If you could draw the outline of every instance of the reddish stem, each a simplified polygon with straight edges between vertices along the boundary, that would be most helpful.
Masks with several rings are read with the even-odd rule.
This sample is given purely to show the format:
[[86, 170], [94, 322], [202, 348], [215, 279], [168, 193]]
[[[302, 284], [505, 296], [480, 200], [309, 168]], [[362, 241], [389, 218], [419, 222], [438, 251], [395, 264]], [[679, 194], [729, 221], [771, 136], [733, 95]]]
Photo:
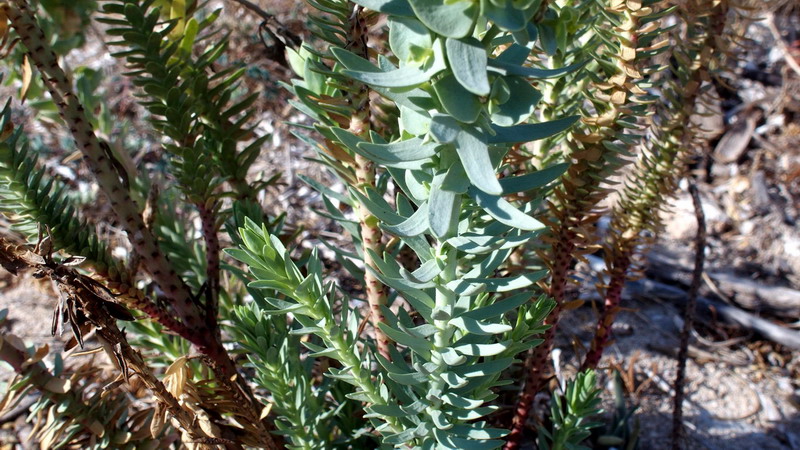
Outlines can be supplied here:
[[208, 294], [206, 301], [206, 321], [210, 329], [217, 330], [218, 297], [220, 286], [220, 255], [221, 249], [217, 231], [215, 212], [215, 202], [212, 202], [211, 206], [201, 203], [197, 205], [200, 215], [202, 227], [202, 231], [206, 246], [206, 261], [207, 265], [206, 270]]
[[627, 277], [627, 272], [630, 265], [630, 255], [626, 252], [618, 257], [616, 262], [612, 264], [611, 278], [605, 292], [604, 307], [598, 320], [596, 331], [588, 352], [581, 367], [581, 371], [596, 368], [602, 357], [605, 348], [608, 344], [612, 326], [618, 312], [621, 301], [621, 296]]
[[551, 327], [544, 333], [544, 341], [532, 350], [525, 364], [525, 385], [517, 403], [511, 429], [503, 450], [515, 450], [519, 448], [528, 418], [532, 407], [535, 394], [543, 387], [550, 372], [549, 357], [563, 305], [572, 257], [575, 248], [574, 241], [574, 232], [570, 231], [570, 225], [561, 225], [553, 247], [553, 265], [551, 272], [550, 296], [557, 303], [543, 323]]

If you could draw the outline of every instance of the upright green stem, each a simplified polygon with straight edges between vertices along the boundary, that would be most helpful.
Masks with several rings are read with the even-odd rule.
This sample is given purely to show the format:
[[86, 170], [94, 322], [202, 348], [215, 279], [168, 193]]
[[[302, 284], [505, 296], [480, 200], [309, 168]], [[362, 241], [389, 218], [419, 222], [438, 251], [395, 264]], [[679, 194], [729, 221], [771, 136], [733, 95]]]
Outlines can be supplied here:
[[[330, 310], [322, 311], [320, 307], [320, 300], [314, 292], [307, 290], [297, 291], [291, 297], [301, 304], [306, 305], [308, 310], [307, 315], [323, 330], [317, 333], [329, 347], [333, 347], [336, 351], [336, 359], [342, 363], [354, 378], [356, 386], [365, 394], [370, 404], [384, 405], [388, 403], [380, 396], [379, 385], [375, 383], [369, 370], [365, 370], [362, 365], [362, 361], [355, 353], [352, 345], [348, 344], [341, 326], [337, 325]], [[387, 422], [392, 430], [397, 433], [403, 430], [396, 418], [387, 417]]]
[[[442, 319], [434, 319], [433, 324], [437, 330], [434, 335], [433, 343], [432, 362], [438, 366], [430, 375], [430, 380], [431, 391], [443, 393], [446, 387], [444, 380], [441, 375], [446, 372], [449, 366], [444, 360], [441, 355], [445, 349], [451, 345], [454, 329], [447, 317], [453, 314], [456, 301], [456, 294], [446, 287], [447, 283], [456, 279], [457, 259], [457, 250], [446, 244], [440, 244], [440, 258], [445, 260], [446, 268], [439, 274], [435, 295], [435, 310], [446, 312]], [[441, 401], [432, 405], [432, 409], [438, 409], [441, 405]]]

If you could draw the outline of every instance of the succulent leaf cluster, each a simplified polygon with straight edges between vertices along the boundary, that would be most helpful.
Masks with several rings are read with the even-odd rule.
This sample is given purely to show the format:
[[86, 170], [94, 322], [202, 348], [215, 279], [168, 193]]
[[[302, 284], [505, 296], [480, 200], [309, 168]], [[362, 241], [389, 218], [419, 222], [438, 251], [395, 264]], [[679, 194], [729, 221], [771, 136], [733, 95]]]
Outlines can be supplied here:
[[[389, 356], [375, 355], [380, 369], [374, 374], [364, 362], [370, 360], [370, 346], [358, 351], [358, 356], [340, 352], [355, 345], [360, 320], [345, 306], [339, 318], [333, 316], [333, 290], [321, 286], [318, 264], [311, 261], [307, 277], [296, 277], [277, 247], [279, 242], [251, 226], [241, 230], [246, 250], [231, 253], [249, 265], [254, 281], [248, 286], [280, 290], [297, 303], [274, 302], [277, 311], [304, 315], [304, 331], [317, 333], [325, 344], [314, 355], [334, 355], [345, 369], [330, 369], [329, 376], [351, 382], [358, 389], [350, 397], [367, 403], [368, 416], [378, 421], [384, 443], [459, 448], [471, 441], [483, 441], [488, 448], [501, 445], [502, 430], [489, 430], [478, 420], [495, 409], [486, 404], [496, 396], [489, 388], [498, 385], [501, 372], [512, 364], [515, 356], [540, 342], [532, 336], [543, 331], [540, 322], [553, 306], [549, 300], [517, 291], [530, 288], [546, 274], [542, 271], [503, 277], [502, 267], [515, 246], [536, 237], [544, 226], [530, 215], [536, 203], [514, 204], [505, 197], [522, 191], [538, 198], [564, 168], [497, 178], [504, 170], [503, 157], [514, 144], [548, 137], [568, 129], [578, 117], [560, 117], [544, 123], [528, 123], [541, 97], [532, 82], [578, 70], [579, 64], [556, 70], [533, 68], [527, 62], [537, 32], [528, 21], [539, 11], [540, 2], [491, 2], [486, 17], [479, 19], [477, 2], [355, 2], [389, 17], [389, 44], [395, 58], [351, 52], [355, 45], [345, 32], [336, 32], [335, 19], [317, 18], [317, 34], [330, 44], [323, 52], [306, 47], [289, 59], [300, 78], [288, 87], [300, 98], [296, 105], [318, 122], [314, 129], [323, 139], [304, 138], [318, 149], [318, 157], [353, 186], [345, 196], [324, 188], [328, 214], [347, 227], [355, 223], [336, 206], [339, 202], [367, 209], [383, 233], [401, 242], [378, 253], [367, 247], [362, 255], [347, 255], [355, 260], [371, 258], [365, 269], [393, 291], [390, 295], [409, 306], [381, 307], [384, 319], [377, 328], [396, 344]], [[368, 89], [396, 106], [400, 124], [397, 136], [383, 136], [376, 132], [360, 133], [350, 127], [360, 105], [353, 103], [353, 90]], [[359, 157], [372, 162], [383, 182], [371, 186], [357, 185], [352, 162]], [[356, 9], [346, 2], [319, 1], [314, 4], [346, 23]], [[395, 260], [400, 247], [414, 253], [415, 267], [404, 267]], [[373, 386], [371, 377], [379, 377], [380, 391]], [[316, 286], [313, 295], [303, 293], [306, 287]]]
[[581, 444], [590, 436], [591, 430], [603, 424], [592, 420], [601, 410], [599, 406], [601, 402], [600, 395], [601, 391], [596, 385], [597, 381], [596, 372], [589, 370], [577, 374], [574, 379], [569, 381], [563, 394], [556, 394], [551, 403], [551, 418], [553, 425], [550, 431], [540, 426], [537, 441], [538, 447], [544, 450], [555, 449], [572, 449], [576, 450], [589, 448]]

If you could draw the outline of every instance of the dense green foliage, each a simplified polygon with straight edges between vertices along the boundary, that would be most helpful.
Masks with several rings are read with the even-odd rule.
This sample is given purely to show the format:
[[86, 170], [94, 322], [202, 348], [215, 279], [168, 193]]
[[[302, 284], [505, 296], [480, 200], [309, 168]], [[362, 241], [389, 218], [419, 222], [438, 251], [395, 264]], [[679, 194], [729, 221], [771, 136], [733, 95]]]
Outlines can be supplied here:
[[[282, 212], [260, 202], [277, 174], [252, 172], [269, 139], [255, 134], [258, 93], [243, 90], [247, 66], [228, 60], [229, 42], [218, 19], [223, 12], [203, 3], [177, 0], [110, 0], [97, 11], [83, 3], [72, 8], [82, 23], [98, 19], [149, 120], [145, 140], [155, 141], [157, 162], [134, 164], [125, 134], [135, 132], [113, 121], [99, 91], [101, 73], [84, 68], [65, 75], [58, 57], [84, 41], [57, 13], [70, 7], [43, 2], [40, 9], [15, 0], [0, 5], [10, 47], [7, 66], [41, 114], [59, 113], [111, 208], [106, 218], [128, 234], [131, 255], [124, 261], [110, 256], [110, 243], [81, 212], [83, 205], [31, 150], [10, 106], [4, 108], [0, 149], [0, 211], [29, 243], [48, 236], [54, 252], [86, 259], [82, 269], [99, 287], [75, 274], [51, 279], [67, 297], [64, 316], [79, 333], [101, 328], [109, 307], [85, 312], [82, 297], [132, 308], [139, 319], [120, 334], [147, 358], [97, 338], [113, 365], [110, 389], [132, 382], [128, 372], [140, 375], [158, 407], [151, 413], [119, 395], [97, 397], [99, 411], [117, 411], [115, 429], [128, 445], [219, 445], [275, 448], [280, 445], [301, 449], [395, 447], [459, 449], [517, 448], [526, 428], [533, 393], [545, 388], [551, 348], [574, 258], [596, 250], [600, 237], [595, 226], [622, 167], [644, 148], [645, 156], [626, 185], [610, 236], [627, 257], [661, 226], [655, 215], [677, 179], [690, 129], [679, 124], [691, 115], [712, 58], [703, 52], [725, 3], [704, 9], [692, 3], [683, 10], [656, 0], [308, 0], [313, 11], [304, 45], [286, 50], [294, 78], [284, 85], [302, 118], [291, 130], [346, 189], [302, 177], [322, 198], [321, 216], [335, 221], [346, 232], [339, 241], [320, 239], [360, 287], [351, 291], [337, 283], [318, 249], [303, 251]], [[600, 413], [596, 371], [586, 369], [552, 396], [548, 425], [538, 426], [538, 448], [583, 449]], [[114, 447], [93, 422], [81, 428], [87, 392], [104, 376], [83, 366], [72, 373], [86, 381], [73, 395], [47, 396], [42, 408], [61, 402], [65, 426], [47, 441]], [[19, 364], [31, 351], [0, 352], [18, 377], [6, 389], [12, 399], [63, 373], [38, 363]], [[6, 268], [58, 271], [40, 245], [16, 247], [3, 235], [0, 261]], [[523, 387], [513, 423], [495, 412]], [[589, 369], [599, 362], [609, 321], [601, 320]], [[623, 402], [612, 434], [630, 439]], [[615, 272], [620, 290], [629, 271], [629, 263]], [[682, 20], [676, 27], [661, 26], [664, 16]], [[685, 28], [690, 39], [676, 43], [674, 36]], [[668, 95], [666, 104], [659, 103], [655, 88]], [[681, 84], [691, 84], [691, 94], [679, 95]], [[665, 56], [675, 58], [665, 76]], [[32, 65], [42, 80], [32, 80]]]

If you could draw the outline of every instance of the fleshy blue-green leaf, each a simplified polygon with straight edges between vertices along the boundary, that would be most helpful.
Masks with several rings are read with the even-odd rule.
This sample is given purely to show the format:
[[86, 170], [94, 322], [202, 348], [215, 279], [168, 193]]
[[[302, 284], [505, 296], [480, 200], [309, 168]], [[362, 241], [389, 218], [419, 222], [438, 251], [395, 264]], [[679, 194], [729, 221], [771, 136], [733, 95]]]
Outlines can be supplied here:
[[547, 122], [532, 124], [525, 124], [508, 127], [493, 127], [494, 136], [489, 136], [488, 143], [493, 144], [509, 144], [529, 142], [552, 136], [568, 129], [580, 119], [580, 116], [572, 116]]
[[488, 60], [485, 49], [477, 39], [469, 37], [462, 39], [456, 39], [450, 38], [446, 40], [446, 50], [450, 68], [458, 82], [468, 91], [476, 95], [485, 96], [489, 94], [490, 90], [490, 86], [486, 70]]
[[524, 29], [531, 18], [535, 14], [535, 10], [530, 11], [526, 10], [520, 10], [514, 7], [514, 2], [510, 1], [492, 2], [494, 1], [485, 1], [483, 14], [501, 28], [507, 31], [518, 31]]
[[434, 178], [434, 183], [431, 188], [429, 200], [428, 219], [431, 232], [437, 237], [442, 239], [453, 234], [457, 227], [461, 204], [461, 195], [451, 191], [443, 190], [440, 185], [445, 174], [441, 174]]
[[484, 357], [493, 356], [503, 352], [514, 343], [511, 341], [504, 341], [500, 343], [484, 344], [475, 344], [471, 343], [459, 345], [455, 345], [454, 349], [463, 355]]
[[474, 279], [468, 278], [451, 281], [447, 286], [458, 295], [472, 295], [481, 291], [498, 292], [507, 292], [528, 287], [548, 274], [547, 270], [542, 270], [511, 277]]
[[419, 435], [423, 435], [427, 434], [427, 426], [430, 426], [424, 422], [418, 425], [417, 428], [413, 428], [407, 429], [399, 433], [391, 434], [386, 434], [386, 436], [383, 440], [384, 444], [396, 445], [397, 446], [417, 437]]
[[440, 354], [446, 363], [450, 366], [458, 366], [466, 362], [467, 358], [464, 356], [457, 353], [454, 349], [450, 348], [446, 348], [440, 352]]
[[445, 190], [462, 194], [467, 192], [470, 184], [470, 180], [467, 176], [462, 164], [460, 162], [454, 162], [447, 171], [442, 182], [441, 187]]
[[446, 112], [458, 121], [466, 123], [473, 123], [478, 117], [483, 108], [482, 104], [477, 96], [467, 91], [457, 80], [453, 74], [448, 74], [433, 83], [433, 88], [436, 95]]
[[459, 133], [456, 142], [456, 149], [464, 169], [473, 186], [485, 193], [499, 196], [502, 192], [502, 188], [496, 177], [494, 168], [491, 162], [489, 155], [488, 148], [484, 135], [473, 129], [467, 129]]
[[495, 375], [510, 367], [514, 360], [513, 358], [502, 358], [475, 364], [465, 365], [451, 369], [451, 371], [459, 376], [466, 378], [471, 378]]
[[494, 218], [503, 224], [523, 230], [536, 230], [545, 227], [542, 223], [530, 216], [522, 212], [501, 197], [496, 195], [491, 195], [473, 188], [467, 190], [471, 197], [475, 199], [476, 203]]
[[440, 274], [442, 270], [438, 263], [435, 259], [431, 259], [423, 264], [413, 272], [409, 274], [402, 266], [400, 269], [401, 276], [408, 279], [422, 283], [430, 281]]
[[462, 313], [459, 317], [467, 317], [478, 320], [483, 320], [492, 319], [500, 316], [521, 306], [529, 301], [533, 294], [531, 293], [520, 293], [503, 300], [497, 301], [489, 305], [470, 311]]
[[474, 423], [472, 424], [460, 424], [455, 426], [449, 431], [455, 435], [466, 438], [482, 440], [487, 439], [498, 439], [508, 435], [509, 431], [507, 430], [495, 428], [487, 428], [485, 423]]
[[457, 408], [470, 409], [474, 409], [482, 405], [484, 402], [483, 400], [479, 400], [463, 397], [449, 392], [446, 394], [442, 395], [442, 400], [449, 405], [453, 405]]
[[569, 167], [569, 163], [560, 163], [538, 171], [518, 176], [507, 177], [500, 179], [500, 183], [503, 188], [503, 193], [508, 194], [520, 192], [524, 192], [542, 187], [559, 178]]
[[372, 10], [391, 15], [396, 15], [413, 17], [414, 13], [407, 0], [355, 0], [352, 2]]
[[461, 38], [467, 36], [472, 29], [478, 12], [478, 3], [471, 0], [408, 0], [416, 16], [428, 27], [435, 32], [443, 36], [451, 38]]
[[496, 449], [503, 445], [505, 441], [499, 440], [484, 440], [480, 441], [476, 440], [462, 438], [440, 429], [434, 429], [433, 433], [441, 449], [466, 450], [491, 450]]
[[367, 407], [368, 414], [364, 416], [365, 418], [378, 417], [407, 417], [409, 414], [396, 405], [379, 405], [375, 404]]
[[449, 371], [442, 374], [441, 377], [450, 387], [457, 389], [464, 386], [469, 383], [469, 380], [463, 377], [452, 371]]
[[540, 69], [507, 63], [496, 59], [489, 59], [487, 70], [503, 75], [514, 75], [527, 78], [543, 79], [554, 78], [572, 72], [581, 68], [587, 63], [578, 63], [558, 69]]
[[436, 64], [432, 69], [426, 70], [421, 70], [412, 66], [408, 66], [397, 69], [391, 72], [361, 72], [346, 70], [343, 71], [344, 74], [351, 77], [356, 80], [369, 85], [390, 88], [403, 88], [417, 86], [428, 81], [431, 77], [444, 68], [441, 64]]
[[504, 77], [504, 80], [509, 89], [509, 99], [498, 106], [491, 116], [492, 121], [497, 125], [506, 127], [515, 125], [520, 123], [526, 121], [535, 110], [535, 107], [542, 97], [540, 93], [532, 87], [530, 83], [519, 77]]
[[552, 25], [552, 21], [544, 22], [538, 24], [538, 30], [541, 46], [549, 56], [555, 55], [558, 48], [556, 33]]
[[435, 155], [438, 144], [432, 142], [424, 143], [419, 137], [385, 144], [377, 144], [366, 142], [358, 144], [359, 148], [367, 151], [371, 154], [380, 155], [385, 159], [395, 159], [399, 162], [404, 161], [413, 161], [428, 158]]
[[489, 323], [483, 322], [463, 316], [461, 316], [449, 321], [451, 325], [455, 326], [464, 331], [471, 334], [482, 335], [491, 335], [504, 333], [511, 330], [512, 327], [506, 324], [494, 323]]
[[343, 73], [361, 82], [374, 86], [390, 88], [403, 88], [416, 86], [428, 81], [431, 77], [445, 68], [445, 63], [441, 56], [440, 46], [435, 45], [433, 61], [429, 68], [422, 69], [412, 66], [406, 66], [390, 71], [384, 71], [360, 57], [340, 48], [331, 48], [332, 53], [346, 67], [359, 67], [359, 70], [345, 69]]
[[428, 115], [420, 113], [416, 110], [399, 104], [401, 130], [412, 135], [419, 136], [425, 135], [430, 131], [431, 119]]
[[389, 20], [389, 41], [392, 52], [397, 56], [399, 60], [407, 64], [416, 62], [421, 64], [423, 61], [419, 59], [425, 53], [429, 54], [432, 50], [433, 39], [429, 31], [422, 23], [415, 19], [411, 18], [394, 16]]
[[409, 335], [391, 327], [384, 323], [380, 323], [379, 326], [381, 330], [385, 332], [388, 337], [399, 344], [408, 347], [421, 356], [426, 359], [430, 359], [430, 353], [433, 347], [433, 345], [428, 341], [424, 339]]
[[501, 53], [494, 61], [515, 65], [523, 65], [530, 54], [531, 49], [522, 45], [514, 43]]
[[442, 144], [446, 144], [454, 142], [459, 132], [461, 132], [461, 126], [458, 121], [448, 115], [440, 114], [434, 114], [431, 119], [430, 129], [430, 133], [434, 140]]
[[[397, 105], [401, 105], [411, 109], [420, 114], [427, 115], [427, 111], [435, 107], [434, 103], [430, 95], [422, 89], [417, 88], [409, 90], [394, 90], [375, 86], [374, 90], [384, 96], [395, 102]], [[380, 68], [376, 67], [368, 61], [350, 52], [335, 47], [330, 49], [337, 59], [346, 69], [350, 70], [368, 72], [375, 71], [390, 72], [398, 69], [389, 60], [382, 55], [378, 57]]]
[[402, 222], [396, 225], [389, 225], [383, 224], [382, 228], [397, 236], [404, 237], [408, 237], [420, 235], [428, 230], [428, 203], [424, 202], [412, 215]]
[[368, 196], [364, 196], [362, 193], [355, 189], [350, 189], [351, 194], [355, 196], [359, 201], [363, 205], [368, 209], [370, 213], [376, 216], [379, 220], [388, 224], [397, 224], [402, 222], [407, 219], [397, 214], [389, 204], [378, 195], [369, 195], [374, 193], [373, 192], [367, 191]]
[[496, 411], [500, 407], [492, 405], [493, 406], [486, 406], [474, 409], [475, 410], [448, 410], [447, 412], [452, 418], [465, 421], [474, 420]]

